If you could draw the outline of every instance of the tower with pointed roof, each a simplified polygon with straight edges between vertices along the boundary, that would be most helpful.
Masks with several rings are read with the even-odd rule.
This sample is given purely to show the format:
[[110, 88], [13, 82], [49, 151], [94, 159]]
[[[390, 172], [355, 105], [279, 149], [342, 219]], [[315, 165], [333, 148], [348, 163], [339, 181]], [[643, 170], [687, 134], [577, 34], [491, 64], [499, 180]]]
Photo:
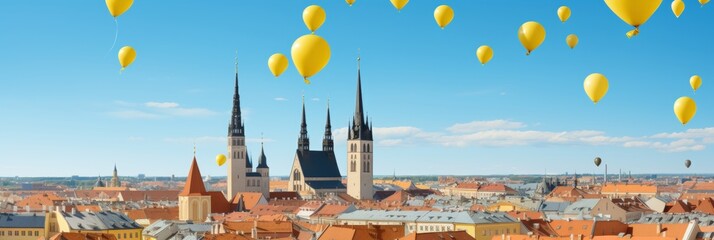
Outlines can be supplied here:
[[241, 114], [239, 89], [237, 67], [237, 62], [236, 60], [235, 82], [233, 100], [233, 105], [231, 119], [228, 128], [228, 152], [229, 158], [227, 162], [227, 198], [233, 198], [237, 193], [246, 191], [247, 181], [246, 175], [249, 164], [246, 152], [244, 123]]
[[262, 180], [263, 184], [257, 187], [260, 187], [261, 191], [266, 198], [269, 198], [270, 193], [269, 182], [269, 168], [267, 164], [267, 158], [264, 151], [264, 147], [262, 141], [261, 144], [261, 151], [258, 162], [258, 167], [257, 165], [256, 171], [259, 173]]
[[362, 200], [372, 199], [373, 195], [373, 148], [372, 128], [369, 122], [369, 118], [365, 116], [363, 106], [361, 83], [360, 62], [360, 58], [358, 58], [358, 69], [357, 84], [356, 103], [354, 115], [351, 123], [348, 127], [347, 152], [347, 193], [354, 198]]
[[327, 109], [327, 117], [324, 134], [323, 141], [323, 146], [322, 144], [323, 151], [334, 151], [334, 141], [332, 135], [331, 129], [330, 110], [329, 104], [329, 100], [328, 98]]
[[205, 217], [212, 212], [211, 205], [211, 195], [209, 195], [205, 188], [203, 180], [199, 169], [194, 150], [194, 155], [183, 191], [179, 193], [179, 220], [186, 221], [190, 220], [195, 222], [199, 222], [205, 219]]
[[111, 180], [110, 187], [119, 187], [121, 186], [118, 175], [116, 164], [114, 165], [113, 174]]

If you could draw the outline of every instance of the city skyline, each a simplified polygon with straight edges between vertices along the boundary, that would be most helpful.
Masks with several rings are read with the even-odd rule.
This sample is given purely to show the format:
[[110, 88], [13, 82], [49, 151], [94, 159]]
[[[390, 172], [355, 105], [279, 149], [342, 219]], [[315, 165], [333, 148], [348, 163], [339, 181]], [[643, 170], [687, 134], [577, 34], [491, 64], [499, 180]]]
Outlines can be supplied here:
[[[114, 22], [104, 11], [104, 3], [49, 3], [39, 6], [8, 2], [8, 13], [0, 16], [0, 29], [7, 29], [1, 64], [9, 67], [0, 73], [0, 79], [7, 79], [0, 93], [3, 115], [0, 125], [3, 166], [14, 176], [109, 176], [115, 162], [120, 175], [183, 176], [191, 160], [194, 141], [198, 148], [198, 159], [203, 175], [225, 176], [225, 167], [215, 165], [215, 154], [226, 153], [225, 131], [230, 119], [236, 49], [248, 151], [257, 160], [263, 138], [272, 176], [288, 176], [300, 128], [301, 96], [305, 96], [308, 131], [314, 143], [322, 136], [329, 97], [337, 162], [341, 173], [346, 176], [346, 122], [353, 115], [357, 60], [360, 55], [365, 109], [375, 125], [374, 175], [470, 175], [562, 173], [566, 172], [603, 173], [591, 161], [599, 155], [615, 174], [619, 168], [638, 173], [701, 173], [714, 166], [711, 159], [714, 136], [708, 78], [714, 75], [706, 63], [714, 36], [706, 33], [705, 17], [712, 9], [692, 4], [678, 20], [664, 3], [633, 40], [623, 35], [629, 28], [601, 2], [569, 3], [574, 15], [566, 24], [560, 23], [554, 10], [563, 3], [486, 4], [445, 1], [456, 9], [455, 21], [443, 31], [434, 24], [430, 14], [437, 3], [414, 2], [398, 13], [387, 2], [361, 1], [350, 7], [340, 1], [319, 3], [327, 10], [327, 23], [317, 32], [329, 41], [334, 52], [329, 65], [306, 86], [292, 65], [281, 78], [273, 78], [265, 63], [273, 52], [289, 53], [291, 41], [306, 33], [298, 10], [313, 2], [301, 1], [277, 4], [268, 1], [251, 4], [239, 3], [196, 6], [176, 2], [168, 12], [158, 3], [140, 2], [119, 21], [119, 46], [132, 45], [139, 51], [136, 63], [119, 75], [114, 53], [106, 53], [114, 35]], [[543, 23], [548, 33], [545, 43], [527, 58], [516, 37], [517, 26], [530, 19]], [[592, 72], [601, 72], [610, 78], [610, 93], [594, 106], [582, 91], [582, 80]], [[672, 114], [672, 103], [679, 96], [693, 96], [700, 110], [692, 122], [683, 127]], [[475, 58], [475, 49], [484, 43], [494, 47], [495, 58], [484, 67]], [[697, 73], [705, 82], [695, 96], [688, 86], [688, 78]], [[565, 35], [577, 32], [582, 42], [573, 51], [565, 46]], [[694, 161], [690, 170], [683, 167], [685, 158]], [[76, 10], [67, 16], [53, 9]], [[496, 12], [514, 12], [501, 20]]]

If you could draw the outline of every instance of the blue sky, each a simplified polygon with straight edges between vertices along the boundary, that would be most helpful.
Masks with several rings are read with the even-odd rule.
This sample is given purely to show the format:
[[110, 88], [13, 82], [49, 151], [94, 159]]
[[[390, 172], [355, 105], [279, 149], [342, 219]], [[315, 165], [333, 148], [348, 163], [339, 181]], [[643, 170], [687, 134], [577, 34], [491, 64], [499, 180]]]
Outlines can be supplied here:
[[[354, 110], [357, 53], [361, 54], [365, 108], [376, 127], [375, 174], [492, 174], [596, 172], [592, 159], [600, 155], [611, 168], [640, 173], [705, 173], [713, 167], [714, 133], [710, 79], [714, 79], [711, 65], [713, 35], [709, 29], [714, 5], [699, 7], [698, 1], [686, 0], [687, 8], [678, 20], [674, 17], [666, 0], [633, 40], [623, 34], [632, 29], [609, 10], [603, 1], [413, 1], [398, 13], [387, 0], [358, 0], [352, 8], [342, 1], [284, 1], [280, 0], [199, 2], [191, 1], [137, 1], [119, 20], [120, 31], [117, 46], [109, 53], [116, 29], [103, 1], [11, 1], [2, 3], [0, 18], [0, 128], [1, 176], [32, 176], [109, 175], [115, 162], [121, 175], [186, 175], [194, 141], [198, 144], [198, 157], [203, 175], [223, 176], [226, 170], [213, 162], [216, 154], [225, 152], [225, 137], [230, 114], [236, 49], [238, 53], [241, 95], [250, 152], [257, 158], [263, 132], [271, 175], [287, 175], [292, 162], [299, 130], [301, 95], [305, 94], [312, 148], [319, 148], [324, 126], [326, 99], [330, 98], [339, 167], [345, 169], [345, 127]], [[331, 44], [332, 57], [327, 67], [306, 86], [292, 65], [276, 80], [267, 69], [267, 58], [276, 51], [288, 55], [293, 40], [308, 32], [301, 19], [302, 9], [312, 4], [319, 4], [328, 12], [325, 24], [316, 32]], [[530, 19], [542, 23], [548, 32], [544, 43], [528, 57], [517, 39], [517, 28]], [[592, 105], [582, 89], [583, 78], [598, 71], [609, 77], [610, 91], [598, 105]], [[673, 101], [684, 95], [694, 96], [700, 110], [686, 128], [677, 122], [672, 110]], [[123, 45], [131, 45], [139, 52], [136, 61], [121, 75], [115, 53]], [[433, 20], [433, 9], [442, 3], [454, 7], [454, 21], [442, 31]], [[485, 67], [478, 63], [474, 53], [481, 44], [491, 45], [496, 55]], [[574, 12], [566, 24], [557, 20], [556, 9], [567, 4]], [[688, 78], [697, 73], [705, 83], [695, 96], [689, 87]], [[566, 46], [565, 36], [575, 32], [581, 41], [573, 51]], [[693, 161], [692, 169], [682, 167], [687, 157]]]

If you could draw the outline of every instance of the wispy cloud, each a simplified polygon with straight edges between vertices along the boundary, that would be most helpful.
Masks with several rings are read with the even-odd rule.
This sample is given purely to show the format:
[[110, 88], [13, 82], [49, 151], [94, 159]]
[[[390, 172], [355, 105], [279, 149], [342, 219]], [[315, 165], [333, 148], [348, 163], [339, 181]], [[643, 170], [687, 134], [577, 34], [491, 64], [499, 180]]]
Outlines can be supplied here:
[[140, 104], [122, 101], [115, 101], [113, 104], [124, 109], [109, 112], [108, 115], [125, 119], [158, 119], [168, 117], [202, 117], [216, 115], [217, 113], [211, 110], [203, 108], [190, 108], [182, 107], [179, 103], [173, 102], [159, 102], [153, 101]]
[[310, 100], [315, 101], [320, 101], [320, 99], [318, 98], [313, 98]]
[[493, 120], [489, 121], [474, 121], [467, 123], [459, 123], [455, 124], [447, 129], [448, 131], [456, 133], [467, 133], [480, 131], [484, 130], [501, 129], [517, 129], [527, 127], [524, 123], [520, 122], [516, 122], [505, 120]]
[[283, 97], [275, 97], [274, 100], [277, 101], [287, 101], [287, 99]]
[[[493, 120], [489, 121], [475, 121], [467, 123], [458, 123], [451, 126], [442, 131], [425, 131], [416, 127], [406, 126], [379, 128], [374, 129], [376, 144], [384, 147], [405, 146], [410, 146], [422, 144], [436, 144], [448, 147], [464, 147], [471, 146], [494, 147], [535, 146], [568, 145], [609, 146], [617, 146], [627, 148], [646, 148], [664, 152], [700, 151], [705, 149], [708, 144], [714, 143], [714, 128], [690, 129], [684, 132], [666, 133], [660, 133], [649, 136], [611, 136], [602, 131], [586, 130], [558, 131], [548, 131], [530, 130], [525, 123], [506, 120]], [[347, 128], [341, 128], [334, 131], [335, 138], [342, 144], [347, 137]]]
[[157, 108], [175, 108], [179, 107], [179, 104], [174, 102], [148, 102], [144, 104], [146, 107]]

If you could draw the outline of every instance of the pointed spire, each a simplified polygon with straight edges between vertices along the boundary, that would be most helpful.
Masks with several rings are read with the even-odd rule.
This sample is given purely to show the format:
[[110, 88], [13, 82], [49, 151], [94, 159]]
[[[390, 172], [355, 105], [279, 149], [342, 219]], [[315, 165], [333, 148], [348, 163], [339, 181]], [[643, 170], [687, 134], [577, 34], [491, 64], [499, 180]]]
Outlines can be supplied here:
[[304, 95], [303, 94], [302, 101], [302, 115], [301, 126], [300, 135], [298, 141], [298, 150], [303, 151], [309, 151], [309, 139], [307, 129], [306, 119]]
[[206, 195], [206, 192], [204, 184], [197, 162], [196, 157], [194, 156], [188, 175], [186, 179], [186, 183], [183, 190], [178, 196], [199, 196]]
[[329, 105], [329, 99], [328, 97], [327, 106], [327, 118], [326, 122], [324, 135], [323, 140], [323, 151], [334, 151], [334, 142], [331, 130], [330, 110]]
[[267, 164], [267, 158], [264, 152], [263, 142], [261, 142], [261, 153], [259, 159], [259, 163], [257, 167], [258, 168], [269, 168]]
[[240, 101], [238, 80], [237, 65], [237, 57], [236, 55], [235, 66], [235, 81], [233, 101], [233, 105], [231, 121], [229, 125], [228, 134], [229, 137], [244, 137], [244, 125], [242, 121], [241, 111], [240, 106]]
[[[252, 169], [252, 166], [253, 168], [251, 157], [252, 159], [252, 154], [246, 154], [246, 163], [245, 167], [248, 168]], [[246, 151], [247, 153], [247, 149], [246, 147]]]
[[361, 59], [360, 57], [357, 58], [358, 64], [357, 91], [356, 96], [356, 103], [352, 126], [349, 132], [348, 139], [372, 140], [372, 134], [367, 120], [365, 120], [365, 116], [363, 106], [362, 92], [361, 83], [361, 69], [360, 65]]
[[244, 198], [242, 194], [240, 194], [238, 199], [237, 201], [236, 212], [246, 212]]

